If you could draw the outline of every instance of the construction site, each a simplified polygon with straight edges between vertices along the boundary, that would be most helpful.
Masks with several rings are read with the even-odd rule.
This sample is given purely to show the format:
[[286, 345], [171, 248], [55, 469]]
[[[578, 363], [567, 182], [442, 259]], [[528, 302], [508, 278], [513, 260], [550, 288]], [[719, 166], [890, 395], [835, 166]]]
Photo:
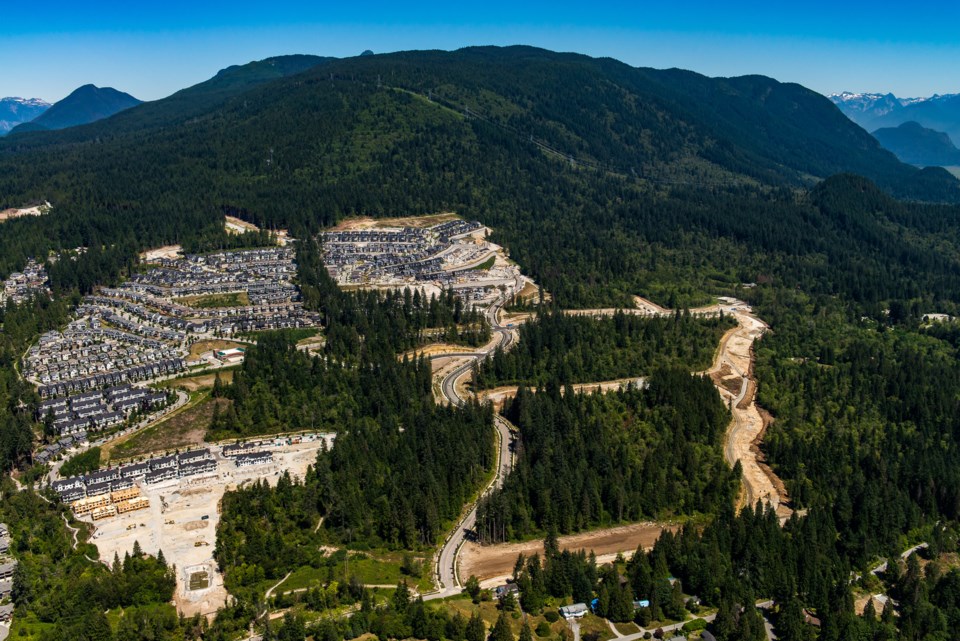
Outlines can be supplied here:
[[334, 435], [315, 435], [296, 442], [286, 438], [258, 443], [258, 449], [271, 454], [258, 464], [244, 465], [233, 456], [218, 454], [216, 466], [209, 473], [148, 485], [141, 482], [129, 489], [84, 499], [73, 505], [77, 517], [94, 525], [90, 542], [98, 547], [101, 561], [110, 562], [116, 553], [122, 559], [138, 543], [145, 553], [156, 554], [161, 550], [170, 565], [176, 569], [175, 607], [186, 616], [213, 614], [226, 603], [227, 593], [213, 557], [221, 500], [226, 491], [261, 480], [273, 485], [285, 470], [296, 478], [302, 478], [324, 444], [329, 447], [332, 443]]

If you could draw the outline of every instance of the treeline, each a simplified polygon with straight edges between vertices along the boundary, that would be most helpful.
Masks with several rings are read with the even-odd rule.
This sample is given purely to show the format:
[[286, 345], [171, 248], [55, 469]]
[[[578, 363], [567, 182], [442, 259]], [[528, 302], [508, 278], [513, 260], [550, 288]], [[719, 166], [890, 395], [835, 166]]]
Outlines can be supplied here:
[[278, 244], [277, 236], [268, 230], [260, 230], [256, 231], [250, 230], [239, 233], [228, 233], [221, 222], [219, 226], [215, 224], [208, 229], [204, 230], [202, 234], [184, 239], [182, 245], [184, 253], [200, 253], [274, 246]]
[[677, 367], [695, 371], [708, 368], [723, 332], [735, 325], [730, 318], [695, 318], [688, 312], [678, 311], [670, 317], [650, 318], [618, 312], [607, 318], [596, 318], [566, 314], [558, 310], [545, 310], [519, 328], [519, 342], [508, 351], [498, 350], [479, 367], [477, 378], [481, 389], [511, 384], [542, 385], [551, 379], [572, 383], [593, 382], [642, 376], [656, 367]]
[[484, 498], [478, 508], [477, 531], [481, 541], [494, 543], [551, 531], [567, 533], [601, 525], [699, 513], [712, 513], [731, 503], [738, 489], [739, 470], [730, 470], [723, 458], [720, 441], [730, 417], [711, 381], [677, 368], [657, 370], [649, 379], [648, 387], [601, 394], [577, 394], [569, 386], [562, 395], [558, 384], [551, 384], [533, 393], [522, 387], [503, 413], [520, 428], [515, 467], [500, 489]]

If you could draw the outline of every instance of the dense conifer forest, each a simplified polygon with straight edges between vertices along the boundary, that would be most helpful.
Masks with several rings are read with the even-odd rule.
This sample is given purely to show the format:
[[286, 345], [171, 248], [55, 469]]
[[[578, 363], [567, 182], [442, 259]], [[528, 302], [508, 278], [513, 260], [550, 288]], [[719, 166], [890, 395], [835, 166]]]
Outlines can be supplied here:
[[605, 381], [644, 375], [656, 368], [676, 366], [692, 371], [707, 370], [723, 332], [734, 326], [730, 318], [698, 319], [679, 311], [671, 318], [648, 318], [618, 312], [607, 319], [565, 314], [558, 310], [545, 310], [519, 327], [519, 342], [508, 351], [497, 350], [491, 359], [481, 364], [477, 377], [480, 387], [485, 388], [514, 384], [535, 386], [558, 380], [564, 383], [577, 383]]
[[691, 376], [687, 369], [661, 369], [652, 374], [645, 389], [632, 389], [604, 394], [577, 394], [569, 387], [563, 395], [556, 379], [534, 394], [522, 387], [503, 413], [521, 429], [516, 449], [518, 462], [501, 490], [483, 499], [478, 510], [477, 533], [482, 542], [493, 543], [550, 531], [564, 534], [595, 526], [698, 513], [712, 513], [733, 501], [739, 486], [738, 473], [728, 467], [722, 457], [721, 439], [730, 417], [709, 378]]

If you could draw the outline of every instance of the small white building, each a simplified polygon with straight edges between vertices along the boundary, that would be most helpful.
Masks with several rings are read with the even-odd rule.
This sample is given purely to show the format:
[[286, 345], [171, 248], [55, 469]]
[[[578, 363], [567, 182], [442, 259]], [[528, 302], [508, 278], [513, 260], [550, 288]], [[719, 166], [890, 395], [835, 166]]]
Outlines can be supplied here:
[[582, 603], [576, 603], [568, 606], [561, 606], [559, 609], [560, 615], [567, 619], [574, 618], [578, 619], [585, 616], [589, 610], [586, 604]]

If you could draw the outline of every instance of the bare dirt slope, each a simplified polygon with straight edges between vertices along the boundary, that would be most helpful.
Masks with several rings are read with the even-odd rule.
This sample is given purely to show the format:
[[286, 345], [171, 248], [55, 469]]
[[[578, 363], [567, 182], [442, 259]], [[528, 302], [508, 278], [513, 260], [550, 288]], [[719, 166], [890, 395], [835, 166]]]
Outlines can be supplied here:
[[[559, 541], [561, 549], [593, 551], [598, 557], [619, 553], [633, 553], [640, 545], [649, 550], [665, 529], [677, 530], [677, 526], [652, 523], [638, 523], [561, 537]], [[511, 575], [518, 554], [522, 553], [527, 556], [537, 553], [543, 556], [543, 541], [529, 541], [521, 543], [512, 543], [482, 546], [472, 542], [466, 543], [461, 551], [460, 574], [463, 578], [474, 574], [479, 580], [487, 580]]]

